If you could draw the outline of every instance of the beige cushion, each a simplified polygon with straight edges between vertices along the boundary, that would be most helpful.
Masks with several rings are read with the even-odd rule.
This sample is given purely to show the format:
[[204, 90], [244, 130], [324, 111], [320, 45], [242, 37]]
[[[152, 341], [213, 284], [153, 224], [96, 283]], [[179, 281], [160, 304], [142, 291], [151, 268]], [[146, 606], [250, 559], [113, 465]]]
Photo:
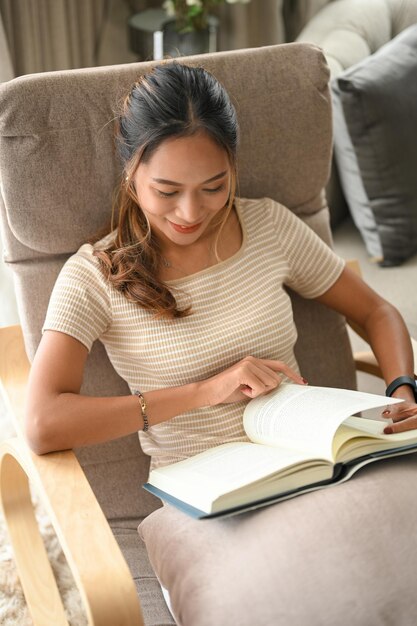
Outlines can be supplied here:
[[254, 512], [221, 520], [194, 520], [169, 506], [163, 507], [143, 521], [138, 530], [146, 543], [151, 562], [160, 581], [169, 591], [174, 613], [182, 626], [224, 626], [234, 624], [241, 626], [413, 626], [417, 615], [417, 596], [415, 588], [417, 552], [417, 504], [416, 491], [417, 455], [377, 462], [363, 469], [347, 483], [301, 496]]
[[[144, 63], [102, 68], [24, 76], [1, 85], [2, 113], [0, 120], [1, 143], [0, 164], [8, 223], [22, 245], [43, 254], [60, 254], [73, 252], [110, 217], [111, 195], [120, 170], [113, 152], [113, 120], [117, 104], [139, 74], [149, 71], [152, 64]], [[241, 127], [241, 145], [239, 154], [240, 194], [244, 197], [271, 197], [300, 213], [313, 213], [325, 205], [322, 189], [328, 177], [331, 146], [330, 101], [328, 91], [328, 71], [321, 53], [298, 43], [295, 47], [282, 46], [189, 58], [188, 63], [201, 63], [215, 74], [227, 87], [237, 108]]]

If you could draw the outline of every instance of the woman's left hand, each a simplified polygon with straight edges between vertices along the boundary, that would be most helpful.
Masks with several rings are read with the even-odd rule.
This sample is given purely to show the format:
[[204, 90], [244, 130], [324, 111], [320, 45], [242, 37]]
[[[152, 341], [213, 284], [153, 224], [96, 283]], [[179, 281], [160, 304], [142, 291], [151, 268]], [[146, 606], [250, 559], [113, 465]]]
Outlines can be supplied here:
[[404, 402], [397, 404], [388, 406], [382, 413], [382, 417], [387, 418], [391, 418], [394, 423], [384, 428], [384, 434], [390, 434], [402, 432], [413, 429], [417, 429], [417, 404], [412, 402]]

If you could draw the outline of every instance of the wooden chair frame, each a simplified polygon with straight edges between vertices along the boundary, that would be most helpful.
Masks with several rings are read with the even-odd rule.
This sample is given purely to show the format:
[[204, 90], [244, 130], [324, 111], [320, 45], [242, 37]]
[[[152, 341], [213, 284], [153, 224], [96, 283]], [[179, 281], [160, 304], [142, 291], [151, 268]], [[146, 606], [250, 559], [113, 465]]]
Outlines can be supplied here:
[[[35, 487], [50, 518], [82, 598], [90, 626], [144, 626], [138, 597], [131, 574], [104, 515], [73, 451], [67, 451], [38, 456], [29, 449], [23, 434], [24, 401], [30, 365], [26, 355], [20, 325], [0, 329], [0, 378], [1, 390], [14, 422], [17, 436], [0, 443], [0, 499], [14, 552], [16, 564], [26, 600], [35, 626], [69, 626], [56, 582], [34, 513], [29, 486], [29, 478]], [[85, 558], [87, 541], [89, 554], [94, 557]], [[94, 533], [86, 532], [86, 528], [94, 528]]]

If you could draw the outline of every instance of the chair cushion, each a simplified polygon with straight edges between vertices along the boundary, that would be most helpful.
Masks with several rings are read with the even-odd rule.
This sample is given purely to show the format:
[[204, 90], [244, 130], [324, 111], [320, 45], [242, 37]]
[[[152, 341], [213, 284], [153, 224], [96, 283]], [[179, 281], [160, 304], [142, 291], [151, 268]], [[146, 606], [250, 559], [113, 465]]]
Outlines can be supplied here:
[[[153, 62], [63, 71], [23, 76], [0, 86], [0, 164], [4, 205], [0, 202], [5, 257], [15, 271], [18, 288], [18, 305], [28, 353], [32, 359], [38, 344], [47, 303], [54, 280], [65, 259], [92, 235], [110, 216], [112, 191], [121, 170], [113, 152], [113, 120], [119, 103], [133, 81], [153, 67]], [[328, 86], [329, 71], [321, 50], [312, 45], [295, 43], [254, 49], [231, 51], [186, 58], [183, 62], [205, 66], [227, 87], [236, 106], [241, 128], [239, 155], [239, 192], [242, 197], [271, 197], [286, 205], [308, 222], [326, 242], [331, 243], [328, 214], [323, 188], [329, 175], [332, 143], [331, 126], [331, 104]], [[300, 365], [312, 384], [355, 387], [353, 362], [347, 336], [340, 317], [332, 312], [324, 322], [316, 302], [295, 301], [295, 317], [300, 333], [295, 352]], [[311, 345], [327, 341], [329, 333], [336, 338], [331, 352], [317, 363], [310, 350]], [[106, 394], [112, 393], [114, 383], [106, 375]], [[97, 393], [97, 376], [91, 385], [87, 379], [90, 394]], [[107, 358], [100, 355], [95, 364], [100, 368]], [[47, 279], [43, 276], [39, 263], [47, 273]]]
[[417, 24], [403, 32], [377, 52], [338, 76], [332, 83], [334, 99], [334, 125], [335, 153], [345, 195], [353, 217], [363, 237], [370, 255], [377, 258], [381, 265], [398, 265], [417, 251], [417, 85]]
[[[45, 254], [71, 254], [110, 219], [112, 193], [120, 174], [120, 166], [113, 151], [113, 122], [119, 106], [132, 83], [154, 66], [152, 62], [21, 76], [0, 86], [0, 163], [7, 221], [19, 244], [18, 254], [26, 248]], [[304, 43], [189, 57], [181, 60], [192, 65], [201, 65], [213, 73], [226, 87], [236, 107], [241, 128], [239, 159], [239, 194], [243, 197], [271, 197], [302, 214], [313, 213], [326, 205], [322, 190], [328, 177], [332, 138], [328, 84], [329, 72], [321, 51]], [[6, 237], [7, 255], [16, 261]]]
[[168, 589], [177, 621], [183, 626], [204, 626], [238, 624], [242, 626], [339, 626], [380, 626], [384, 624], [412, 626], [417, 614], [417, 595], [415, 591], [415, 565], [417, 557], [417, 509], [416, 486], [417, 454], [380, 461], [364, 468], [348, 482], [248, 513], [225, 519], [195, 520], [167, 505], [150, 515], [139, 525], [139, 532], [146, 544], [151, 563], [162, 585]]
[[167, 606], [163, 597], [161, 587], [149, 562], [145, 546], [138, 536], [137, 532], [132, 523], [124, 522], [125, 523], [111, 524], [115, 537], [129, 567], [136, 586], [141, 605], [142, 612], [145, 626], [173, 626], [175, 622]]
[[[112, 191], [121, 171], [113, 150], [113, 121], [119, 104], [132, 83], [151, 69], [153, 62], [53, 72], [22, 76], [0, 86], [0, 165], [4, 203], [0, 201], [4, 254], [14, 271], [20, 315], [28, 353], [31, 359], [37, 347], [52, 285], [66, 258], [88, 239], [110, 216]], [[331, 104], [328, 86], [329, 72], [321, 49], [305, 44], [285, 44], [192, 57], [183, 61], [207, 67], [225, 85], [234, 101], [241, 124], [241, 142], [239, 152], [240, 195], [247, 197], [270, 196], [287, 205], [304, 218], [329, 244], [331, 240], [326, 203], [322, 190], [329, 173], [331, 148]], [[159, 504], [140, 490], [140, 485], [147, 477], [149, 458], [143, 455], [136, 434], [122, 440], [77, 450], [77, 455], [107, 517], [113, 523], [146, 515]], [[325, 318], [319, 304], [294, 297], [294, 313], [299, 331], [296, 354], [301, 367], [312, 384], [355, 387], [352, 356], [342, 318], [329, 310]], [[111, 367], [102, 345], [97, 343], [87, 361], [82, 393], [105, 396], [128, 393], [126, 385]], [[312, 350], [330, 341], [333, 348], [318, 360]], [[109, 480], [109, 466], [114, 469]]]

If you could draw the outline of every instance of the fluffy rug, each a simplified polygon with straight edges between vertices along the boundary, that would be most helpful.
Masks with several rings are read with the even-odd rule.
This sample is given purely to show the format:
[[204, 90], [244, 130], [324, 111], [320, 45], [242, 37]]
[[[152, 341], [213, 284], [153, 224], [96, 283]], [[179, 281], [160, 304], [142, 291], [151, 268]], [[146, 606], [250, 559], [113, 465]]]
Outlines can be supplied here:
[[[34, 626], [28, 610], [13, 558], [13, 554], [8, 535], [4, 518], [0, 509], [0, 625], [5, 626]], [[81, 600], [69, 568], [54, 531], [42, 506], [32, 491], [36, 515], [61, 595], [70, 626], [87, 626], [87, 619], [84, 612]], [[14, 434], [5, 412], [4, 406], [0, 406], [0, 441]]]

